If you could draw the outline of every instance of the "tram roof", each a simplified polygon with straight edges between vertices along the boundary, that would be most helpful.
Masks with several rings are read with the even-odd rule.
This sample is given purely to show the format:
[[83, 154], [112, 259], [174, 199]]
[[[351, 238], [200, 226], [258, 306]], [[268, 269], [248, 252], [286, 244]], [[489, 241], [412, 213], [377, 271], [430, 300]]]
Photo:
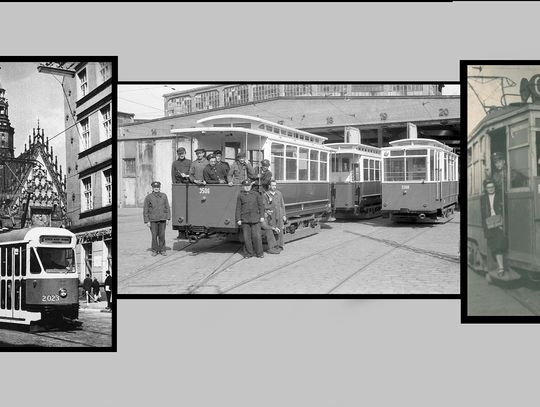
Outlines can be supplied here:
[[[311, 133], [286, 126], [277, 124], [266, 120], [250, 116], [234, 114], [218, 115], [196, 121], [200, 126], [189, 128], [172, 129], [171, 133], [190, 136], [205, 134], [206, 135], [211, 135], [227, 133], [236, 133], [244, 135], [250, 135], [258, 137], [265, 137], [284, 141], [291, 139], [301, 144], [306, 143], [317, 144], [322, 147], [324, 142], [328, 138]], [[256, 127], [246, 127], [242, 126], [246, 121]], [[243, 123], [239, 123], [238, 120], [243, 120]]]
[[2, 233], [0, 233], [0, 243], [4, 243], [22, 241], [28, 241], [38, 239], [39, 236], [46, 235], [67, 236], [74, 237], [74, 234], [68, 230], [63, 228], [47, 227], [34, 227], [32, 228], [16, 229]]
[[498, 122], [506, 120], [512, 117], [532, 110], [539, 111], [540, 109], [540, 104], [536, 103], [514, 103], [507, 106], [499, 107], [489, 110], [487, 114], [474, 128], [468, 135], [468, 138], [472, 138], [484, 128], [493, 125]]
[[428, 146], [440, 148], [444, 150], [452, 152], [453, 150], [452, 148], [436, 140], [420, 138], [414, 139], [405, 139], [390, 141], [391, 147], [424, 146]]
[[370, 153], [380, 155], [381, 150], [380, 148], [363, 144], [351, 143], [327, 143], [325, 145], [337, 150], [338, 152], [343, 153], [353, 153], [357, 154], [362, 153]]

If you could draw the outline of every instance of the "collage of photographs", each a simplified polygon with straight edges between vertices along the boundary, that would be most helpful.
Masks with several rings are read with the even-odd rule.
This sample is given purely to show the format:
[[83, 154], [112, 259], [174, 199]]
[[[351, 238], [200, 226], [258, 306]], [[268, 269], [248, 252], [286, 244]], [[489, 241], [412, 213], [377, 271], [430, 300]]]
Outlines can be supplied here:
[[0, 351], [118, 351], [116, 302], [125, 299], [309, 299], [449, 299], [461, 302], [461, 323], [539, 323], [540, 310], [540, 136], [540, 63], [533, 61], [461, 60], [461, 82], [366, 82], [253, 82], [123, 81], [118, 79], [118, 57], [3, 57], [0, 62]]

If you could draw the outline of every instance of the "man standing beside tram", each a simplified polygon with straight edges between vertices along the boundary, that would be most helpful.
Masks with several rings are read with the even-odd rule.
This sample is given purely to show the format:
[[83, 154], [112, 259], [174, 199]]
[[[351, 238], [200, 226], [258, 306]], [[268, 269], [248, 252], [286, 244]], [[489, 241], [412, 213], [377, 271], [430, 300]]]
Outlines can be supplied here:
[[284, 233], [284, 225], [287, 220], [286, 216], [284, 200], [281, 192], [277, 190], [277, 184], [276, 180], [270, 180], [269, 189], [263, 193], [263, 199], [265, 207], [272, 211], [272, 216], [275, 226], [279, 231], [276, 238], [277, 246], [282, 251], [284, 247], [283, 237]]

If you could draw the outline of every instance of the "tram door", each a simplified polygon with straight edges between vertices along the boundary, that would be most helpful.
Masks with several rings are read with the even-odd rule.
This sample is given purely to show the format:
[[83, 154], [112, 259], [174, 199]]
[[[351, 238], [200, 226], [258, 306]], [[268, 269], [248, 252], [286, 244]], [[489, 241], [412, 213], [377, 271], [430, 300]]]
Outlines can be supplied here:
[[24, 246], [16, 245], [14, 246], [0, 246], [0, 291], [0, 307], [4, 316], [15, 318], [21, 318], [22, 290], [21, 280], [26, 274], [26, 268], [21, 268], [22, 258], [27, 259], [23, 250]]

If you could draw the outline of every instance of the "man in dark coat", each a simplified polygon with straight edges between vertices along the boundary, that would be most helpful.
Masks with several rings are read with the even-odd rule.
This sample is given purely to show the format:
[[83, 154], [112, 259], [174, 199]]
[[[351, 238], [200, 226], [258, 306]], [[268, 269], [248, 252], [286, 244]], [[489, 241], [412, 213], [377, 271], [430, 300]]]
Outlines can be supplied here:
[[256, 182], [256, 190], [262, 193], [269, 190], [270, 182], [272, 180], [273, 176], [272, 172], [269, 169], [270, 165], [270, 161], [264, 158], [261, 162], [261, 167], [258, 168], [258, 178]]
[[186, 158], [186, 151], [184, 147], [177, 148], [178, 159], [173, 162], [171, 171], [172, 175], [172, 183], [183, 183], [185, 184], [189, 183], [189, 173], [191, 166], [191, 160]]
[[251, 181], [247, 179], [241, 182], [243, 190], [238, 194], [236, 209], [236, 220], [238, 225], [242, 227], [242, 231], [244, 240], [244, 258], [252, 257], [255, 255], [260, 258], [264, 257], [261, 235], [261, 223], [264, 222], [264, 206], [262, 196], [257, 192], [251, 190]]
[[111, 311], [111, 305], [112, 285], [112, 279], [111, 274], [109, 270], [107, 270], [106, 275], [105, 282], [104, 280], [104, 285], [107, 301], [107, 309]]
[[216, 165], [218, 173], [222, 178], [227, 180], [228, 183], [228, 176], [230, 168], [230, 166], [228, 162], [222, 160], [222, 152], [221, 150], [217, 150], [213, 152], [216, 159]]
[[89, 273], [88, 274], [87, 272], [86, 277], [83, 282], [83, 288], [85, 292], [87, 304], [89, 303], [89, 301], [92, 297], [91, 293], [92, 287], [92, 280]]
[[153, 189], [153, 192], [147, 195], [144, 202], [143, 217], [145, 222], [150, 229], [152, 234], [152, 256], [155, 256], [160, 253], [164, 256], [166, 256], [165, 242], [165, 229], [171, 216], [170, 208], [166, 194], [160, 192], [161, 182], [154, 181], [151, 185]]
[[207, 158], [209, 163], [205, 168], [203, 172], [203, 177], [204, 181], [208, 184], [226, 184], [226, 177], [224, 178], [222, 174], [218, 171], [216, 158], [214, 155], [210, 154]]
[[99, 282], [95, 276], [94, 279], [92, 282], [92, 289], [94, 297], [95, 302], [99, 302], [100, 298], [100, 286]]

